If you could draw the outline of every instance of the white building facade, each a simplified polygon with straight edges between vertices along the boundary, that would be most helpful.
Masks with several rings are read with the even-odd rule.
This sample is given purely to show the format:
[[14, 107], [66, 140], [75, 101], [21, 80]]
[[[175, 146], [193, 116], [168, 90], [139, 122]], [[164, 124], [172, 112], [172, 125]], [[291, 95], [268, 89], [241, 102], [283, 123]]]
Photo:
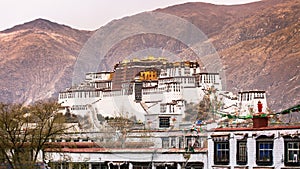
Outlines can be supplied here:
[[[152, 130], [144, 131], [137, 130], [126, 133], [126, 139], [122, 134], [116, 138], [113, 133], [91, 132], [81, 133], [83, 132], [74, 133], [70, 133], [58, 140], [52, 140], [50, 144], [57, 148], [49, 148], [45, 150], [44, 156], [48, 164], [51, 168], [60, 169], [64, 168], [71, 169], [83, 168], [88, 169], [149, 169], [179, 169], [183, 168], [198, 169], [202, 169], [207, 168], [207, 150], [206, 135], [202, 133], [189, 130], [182, 130], [156, 131]], [[107, 138], [110, 133], [113, 137]], [[124, 145], [121, 145], [123, 140]]]
[[236, 168], [259, 169], [269, 169], [274, 168], [278, 169], [283, 168], [300, 168], [300, 147], [300, 126], [269, 126], [271, 127], [253, 128], [218, 128], [208, 134], [208, 169], [232, 169]]

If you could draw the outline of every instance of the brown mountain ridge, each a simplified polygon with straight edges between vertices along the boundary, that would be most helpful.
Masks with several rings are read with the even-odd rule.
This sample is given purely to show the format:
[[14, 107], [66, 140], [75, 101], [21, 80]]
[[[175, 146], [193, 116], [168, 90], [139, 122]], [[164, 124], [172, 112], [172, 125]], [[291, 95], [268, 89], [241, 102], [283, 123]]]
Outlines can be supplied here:
[[51, 97], [59, 91], [65, 89], [71, 79], [72, 67], [81, 48], [87, 39], [91, 36], [92, 32], [75, 30], [67, 26], [61, 25], [42, 19], [38, 19], [31, 22], [26, 23], [4, 31], [0, 32], [0, 77], [1, 81], [0, 92], [0, 101], [5, 102], [24, 102], [25, 104], [29, 104], [35, 101]]
[[[202, 3], [188, 3], [157, 10], [157, 12], [168, 13], [186, 19], [201, 29], [208, 37], [215, 47], [222, 60], [226, 74], [228, 90], [235, 92], [242, 90], [250, 90], [254, 89], [267, 90], [269, 106], [273, 111], [278, 111], [299, 103], [299, 99], [300, 33], [300, 5], [298, 0], [267, 0], [248, 4], [227, 6]], [[31, 22], [16, 26], [10, 29], [0, 32], [0, 77], [1, 81], [0, 92], [0, 102], [24, 102], [28, 104], [38, 100], [57, 96], [58, 92], [71, 85], [72, 68], [82, 47], [93, 32], [78, 30], [42, 19], [38, 19]], [[142, 36], [137, 36], [121, 42], [107, 53], [113, 62], [118, 62], [121, 54], [127, 54], [144, 45], [141, 40]], [[158, 37], [151, 35], [144, 35], [148, 41], [146, 45], [165, 48], [176, 48], [178, 44], [164, 37], [160, 37], [163, 43], [154, 44]]]

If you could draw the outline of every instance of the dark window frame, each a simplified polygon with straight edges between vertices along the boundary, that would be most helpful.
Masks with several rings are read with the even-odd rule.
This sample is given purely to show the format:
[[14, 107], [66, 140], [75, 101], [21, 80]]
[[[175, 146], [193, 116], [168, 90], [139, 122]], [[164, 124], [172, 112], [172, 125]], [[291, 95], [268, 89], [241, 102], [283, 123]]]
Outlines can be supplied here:
[[165, 105], [167, 104], [160, 104], [160, 112], [162, 113], [166, 113], [167, 106]]
[[177, 147], [176, 144], [176, 137], [170, 137], [171, 139], [171, 146], [172, 148], [176, 148]]
[[170, 146], [170, 141], [169, 137], [163, 137], [161, 138], [162, 140], [162, 148], [169, 148]]
[[159, 117], [159, 128], [169, 128], [170, 126], [170, 117]]
[[177, 148], [184, 148], [185, 147], [184, 144], [184, 137], [179, 137], [179, 145], [178, 143], [179, 147]]
[[[284, 164], [287, 166], [299, 166], [300, 164], [300, 138], [293, 138], [289, 136], [288, 137], [284, 137]], [[295, 149], [293, 150], [290, 151], [298, 151], [298, 156], [297, 154], [298, 160], [299, 161], [294, 162], [289, 161], [289, 146], [287, 146], [291, 143], [296, 144], [294, 143], [298, 144], [298, 150]]]
[[[214, 164], [219, 165], [228, 165], [230, 161], [230, 145], [229, 140], [227, 141], [215, 141], [214, 144]], [[219, 160], [218, 155], [218, 148], [219, 146], [217, 145], [221, 145], [220, 151], [221, 150], [224, 150], [219, 152], [225, 152], [226, 155], [227, 153], [227, 159], [223, 160]], [[221, 146], [223, 145], [225, 145], [225, 148]], [[227, 144], [227, 148], [226, 146]]]
[[[247, 140], [238, 140], [237, 143], [236, 161], [237, 164], [240, 165], [246, 165], [248, 162], [248, 157], [247, 144]], [[245, 150], [241, 150], [240, 144], [245, 144], [245, 147], [242, 148], [245, 148]], [[240, 158], [242, 157], [243, 159]]]
[[[256, 142], [256, 164], [260, 166], [269, 166], [273, 165], [273, 158], [274, 142], [273, 137], [269, 137], [263, 136], [262, 137], [257, 139]], [[263, 154], [267, 154], [270, 159], [270, 160], [267, 161], [260, 158], [262, 158], [260, 155], [260, 154], [261, 150]], [[270, 147], [266, 146], [269, 144]], [[270, 153], [267, 153], [268, 152]]]

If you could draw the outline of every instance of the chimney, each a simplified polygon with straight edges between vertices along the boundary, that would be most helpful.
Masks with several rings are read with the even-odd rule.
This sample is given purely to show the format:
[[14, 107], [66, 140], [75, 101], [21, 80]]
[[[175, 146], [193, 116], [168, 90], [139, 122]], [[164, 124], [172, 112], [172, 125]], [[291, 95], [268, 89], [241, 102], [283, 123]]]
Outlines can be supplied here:
[[263, 106], [261, 102], [262, 101], [258, 101], [258, 105], [257, 103], [258, 109], [258, 113], [253, 114], [253, 119], [252, 117], [253, 123], [253, 128], [257, 128], [266, 127], [268, 126], [268, 118], [265, 112], [264, 114], [262, 111]]

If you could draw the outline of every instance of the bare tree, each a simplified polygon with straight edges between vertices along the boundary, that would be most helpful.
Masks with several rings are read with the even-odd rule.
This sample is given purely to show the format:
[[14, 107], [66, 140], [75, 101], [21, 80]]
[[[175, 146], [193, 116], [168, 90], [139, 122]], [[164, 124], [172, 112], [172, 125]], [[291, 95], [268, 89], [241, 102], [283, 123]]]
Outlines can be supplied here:
[[4, 104], [0, 103], [0, 151], [1, 163], [4, 163], [8, 165], [12, 168], [33, 168], [36, 164], [38, 160], [44, 158], [42, 154], [43, 150], [49, 146], [48, 142], [50, 138], [52, 139], [59, 135], [64, 133], [68, 129], [64, 125], [65, 120], [64, 116], [58, 113], [59, 105], [54, 101], [45, 101], [43, 102], [38, 102], [30, 106], [25, 107], [20, 104]]
[[185, 120], [187, 121], [191, 121], [200, 120], [205, 121], [214, 120], [218, 118], [217, 114], [216, 113], [221, 109], [223, 102], [222, 104], [222, 100], [219, 99], [217, 93], [217, 88], [216, 90], [213, 86], [208, 89], [204, 90], [205, 95], [204, 96], [202, 100], [198, 103], [189, 103], [186, 105], [186, 109], [185, 111], [186, 115]]
[[126, 117], [120, 116], [116, 117], [115, 117], [108, 120], [108, 124], [113, 128], [115, 129], [118, 136], [118, 142], [119, 140], [121, 144], [121, 148], [125, 148], [125, 143], [127, 136], [127, 135], [129, 131], [133, 126], [133, 122], [125, 116]]

